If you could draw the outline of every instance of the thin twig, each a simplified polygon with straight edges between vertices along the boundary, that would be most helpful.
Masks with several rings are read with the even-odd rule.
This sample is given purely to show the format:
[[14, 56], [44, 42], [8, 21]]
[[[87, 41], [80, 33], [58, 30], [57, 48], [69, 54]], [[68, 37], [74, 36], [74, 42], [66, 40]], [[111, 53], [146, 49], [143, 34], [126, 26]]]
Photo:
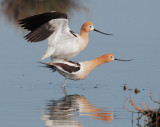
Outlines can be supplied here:
[[123, 106], [124, 109], [130, 112], [134, 113], [138, 113], [140, 112], [133, 111], [128, 109], [127, 107]]
[[146, 111], [144, 109], [139, 107], [133, 102], [132, 97], [130, 94], [130, 99], [128, 100], [131, 105], [137, 110], [140, 112], [144, 113]]
[[143, 103], [139, 104], [144, 108], [148, 109], [146, 110], [151, 110], [152, 111], [156, 110], [156, 108], [152, 108], [147, 105]]
[[151, 95], [152, 94], [150, 90], [150, 92], [149, 95], [152, 101], [153, 102], [159, 104], [160, 104], [160, 102], [154, 100]]

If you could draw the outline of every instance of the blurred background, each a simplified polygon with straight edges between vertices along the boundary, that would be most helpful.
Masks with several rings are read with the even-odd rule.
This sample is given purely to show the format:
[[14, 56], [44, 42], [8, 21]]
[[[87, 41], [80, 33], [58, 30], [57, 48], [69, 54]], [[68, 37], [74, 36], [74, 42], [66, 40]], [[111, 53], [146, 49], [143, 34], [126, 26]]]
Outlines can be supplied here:
[[[93, 0], [9, 0], [0, 0], [0, 87], [0, 126], [10, 127], [11, 126], [21, 126], [26, 127], [30, 126], [49, 127], [58, 126], [65, 126], [66, 121], [71, 126], [82, 126], [87, 127], [108, 126], [112, 127], [119, 126], [127, 127], [132, 126], [144, 126], [144, 118], [137, 122], [138, 114], [128, 111], [124, 106], [131, 110], [136, 110], [125, 100], [132, 94], [133, 100], [137, 103], [143, 102], [151, 107], [156, 107], [160, 106], [152, 102], [148, 93], [152, 90], [152, 96], [155, 100], [159, 100], [160, 96], [159, 88], [160, 62], [159, 56], [160, 52], [160, 18], [159, 14], [160, 10], [160, 1], [156, 0], [152, 1], [148, 0], [120, 0], [101, 0], [99, 1]], [[122, 62], [114, 61], [103, 65], [97, 68], [83, 81], [68, 81], [66, 86], [67, 96], [65, 99], [61, 86], [65, 78], [57, 73], [53, 73], [48, 69], [41, 67], [40, 59], [47, 48], [48, 39], [37, 43], [28, 43], [23, 37], [29, 32], [20, 27], [17, 20], [30, 16], [49, 11], [58, 11], [67, 13], [69, 20], [69, 28], [78, 34], [82, 25], [85, 21], [92, 21], [96, 29], [108, 33], [115, 34], [112, 36], [107, 36], [94, 32], [89, 32], [89, 43], [86, 49], [71, 60], [78, 61], [84, 61], [93, 59], [107, 53], [113, 53], [116, 58], [125, 59], [134, 59], [130, 62]], [[136, 94], [133, 92], [137, 88], [141, 91]], [[50, 62], [49, 58], [42, 62]], [[125, 85], [127, 90], [123, 91]]]
[[30, 17], [28, 16], [39, 14], [46, 12], [48, 12], [54, 10], [66, 13], [72, 13], [72, 11], [76, 10], [78, 11], [83, 10], [87, 10], [87, 7], [83, 6], [82, 5], [80, 1], [68, 0], [61, 0], [63, 1], [55, 0], [27, 0], [29, 1], [21, 0], [2, 0], [1, 4], [1, 8], [2, 14], [4, 14], [6, 17], [8, 21], [10, 21], [11, 24], [12, 22], [14, 26], [19, 26], [18, 22], [17, 21], [23, 18]]

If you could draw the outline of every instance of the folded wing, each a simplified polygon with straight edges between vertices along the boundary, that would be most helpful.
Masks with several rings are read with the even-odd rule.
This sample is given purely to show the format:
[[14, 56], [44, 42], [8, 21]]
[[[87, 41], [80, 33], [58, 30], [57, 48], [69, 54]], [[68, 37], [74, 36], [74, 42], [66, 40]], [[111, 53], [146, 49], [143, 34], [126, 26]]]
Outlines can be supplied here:
[[65, 62], [51, 63], [41, 63], [43, 64], [47, 65], [45, 66], [51, 69], [54, 69], [55, 71], [55, 67], [56, 68], [61, 71], [69, 74], [73, 74], [79, 71], [80, 71], [81, 67], [80, 64], [72, 61], [63, 61]]

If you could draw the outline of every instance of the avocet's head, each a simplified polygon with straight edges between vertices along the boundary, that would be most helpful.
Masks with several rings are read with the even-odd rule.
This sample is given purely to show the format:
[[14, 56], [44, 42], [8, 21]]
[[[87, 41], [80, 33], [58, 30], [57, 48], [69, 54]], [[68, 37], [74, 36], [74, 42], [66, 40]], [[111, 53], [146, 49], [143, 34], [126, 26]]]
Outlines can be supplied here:
[[118, 61], [125, 61], [123, 62], [131, 61], [133, 59], [127, 60], [122, 60], [114, 57], [114, 54], [106, 54], [100, 57], [104, 57], [103, 58], [105, 62], [110, 62], [115, 60]]
[[85, 22], [82, 26], [82, 29], [86, 31], [87, 32], [93, 31], [94, 29], [93, 23], [89, 21]]
[[94, 31], [98, 32], [102, 34], [108, 35], [112, 35], [113, 34], [108, 34], [100, 31], [94, 28], [93, 23], [90, 21], [88, 21], [83, 24], [81, 29], [82, 29], [87, 32]]
[[102, 56], [105, 62], [115, 61], [114, 60], [114, 55], [112, 54], [106, 54]]

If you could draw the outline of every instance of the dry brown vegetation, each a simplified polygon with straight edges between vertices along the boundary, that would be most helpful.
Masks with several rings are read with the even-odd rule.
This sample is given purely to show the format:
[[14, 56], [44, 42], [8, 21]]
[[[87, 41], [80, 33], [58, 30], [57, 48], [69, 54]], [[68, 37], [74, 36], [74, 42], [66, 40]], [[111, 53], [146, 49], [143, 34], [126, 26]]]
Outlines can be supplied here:
[[[129, 104], [133, 106], [133, 108], [137, 110], [139, 115], [140, 113], [141, 115], [137, 118], [138, 122], [144, 115], [145, 126], [150, 127], [160, 127], [160, 107], [156, 108], [149, 107], [149, 106], [143, 103], [144, 104], [140, 104], [140, 106], [137, 106], [133, 100], [131, 94], [130, 97], [128, 100]], [[160, 104], [160, 102], [156, 101], [152, 98], [151, 93], [150, 94], [151, 101], [152, 101], [157, 104]], [[132, 110], [131, 112], [133, 112]]]

